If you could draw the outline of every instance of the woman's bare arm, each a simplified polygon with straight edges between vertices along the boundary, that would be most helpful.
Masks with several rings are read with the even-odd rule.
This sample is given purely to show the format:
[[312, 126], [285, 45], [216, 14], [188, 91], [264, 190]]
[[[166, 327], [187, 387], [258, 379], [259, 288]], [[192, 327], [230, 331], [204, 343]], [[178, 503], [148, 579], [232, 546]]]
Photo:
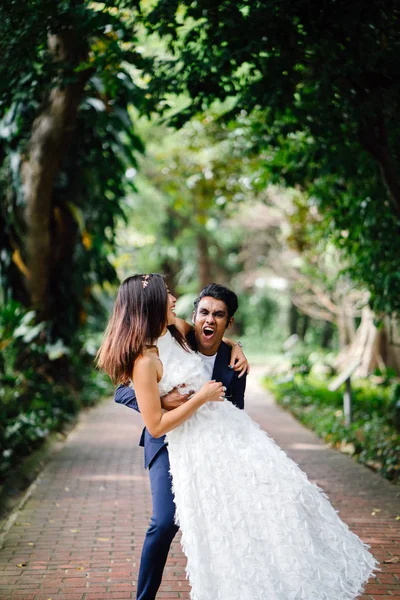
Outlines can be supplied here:
[[193, 325], [192, 325], [188, 323], [184, 320], [181, 318], [177, 317], [176, 316], [175, 325], [180, 332], [186, 337], [189, 333], [191, 331], [194, 329]]
[[151, 356], [144, 356], [137, 359], [134, 366], [132, 379], [134, 384], [138, 405], [146, 427], [151, 435], [157, 438], [177, 427], [193, 415], [195, 411], [207, 401], [216, 401], [221, 400], [224, 394], [224, 389], [222, 383], [213, 381], [207, 383], [197, 392], [182, 405], [170, 411], [164, 413], [162, 409], [157, 380], [157, 369], [156, 362]]

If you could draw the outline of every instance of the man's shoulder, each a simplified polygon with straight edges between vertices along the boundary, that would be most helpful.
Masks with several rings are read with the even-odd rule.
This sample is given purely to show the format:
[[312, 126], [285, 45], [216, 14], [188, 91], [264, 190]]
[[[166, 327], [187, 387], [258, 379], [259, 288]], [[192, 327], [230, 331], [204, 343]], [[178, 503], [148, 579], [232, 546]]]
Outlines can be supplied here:
[[223, 341], [221, 341], [221, 343], [217, 352], [217, 354], [224, 355], [225, 355], [230, 358], [232, 350], [231, 346], [226, 343]]

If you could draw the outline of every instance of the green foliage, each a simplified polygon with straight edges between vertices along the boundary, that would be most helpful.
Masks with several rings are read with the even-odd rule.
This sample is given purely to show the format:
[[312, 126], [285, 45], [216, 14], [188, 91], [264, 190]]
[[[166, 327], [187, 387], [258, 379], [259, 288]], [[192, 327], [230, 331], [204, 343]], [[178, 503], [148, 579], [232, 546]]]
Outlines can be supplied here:
[[310, 373], [312, 366], [308, 352], [304, 349], [303, 351], [298, 352], [293, 355], [291, 362], [291, 373], [298, 373], [302, 375], [307, 375]]
[[269, 377], [265, 379], [265, 384], [274, 394], [279, 404], [293, 413], [299, 420], [312, 429], [326, 441], [336, 447], [352, 454], [360, 461], [396, 483], [400, 476], [400, 436], [394, 425], [394, 403], [396, 395], [394, 385], [383, 386], [374, 384], [367, 380], [361, 380], [353, 383], [353, 419], [349, 427], [344, 424], [343, 411], [343, 392], [340, 390], [332, 392], [327, 389], [327, 383], [312, 375], [304, 376], [298, 374], [283, 378]]
[[[137, 193], [131, 195], [130, 202], [133, 210], [130, 228], [126, 229], [125, 224], [119, 234], [121, 249], [116, 264], [124, 275], [132, 270], [132, 263], [136, 264], [136, 269], [158, 270], [170, 277], [170, 283], [174, 288], [178, 285], [181, 292], [195, 292], [203, 285], [215, 279], [228, 284], [233, 276], [240, 268], [239, 252], [241, 245], [241, 231], [229, 222], [236, 213], [240, 204], [250, 198], [252, 193], [247, 181], [252, 168], [251, 162], [243, 163], [237, 144], [236, 131], [216, 125], [216, 115], [210, 112], [207, 116], [199, 115], [177, 132], [155, 120], [150, 125], [139, 120], [138, 129], [146, 142], [146, 154], [140, 161], [138, 175], [136, 179]], [[200, 264], [203, 260], [203, 275]], [[132, 260], [132, 245], [134, 256]]]
[[47, 344], [45, 335], [46, 323], [42, 322], [36, 323], [34, 311], [26, 311], [20, 304], [10, 301], [0, 311], [0, 344], [1, 352], [0, 375], [0, 480], [7, 476], [16, 464], [43, 441], [50, 431], [61, 429], [64, 423], [69, 422], [81, 407], [93, 405], [101, 395], [111, 392], [111, 388], [105, 377], [95, 372], [92, 366], [93, 356], [89, 354], [77, 344], [67, 347], [59, 340], [54, 344]]
[[248, 293], [239, 293], [239, 310], [235, 318], [235, 326], [238, 328], [240, 336], [243, 333], [249, 337], [259, 338], [266, 334], [270, 335], [274, 320], [275, 320], [279, 311], [279, 306], [277, 301], [272, 294], [264, 289], [256, 289]]
[[[98, 302], [95, 284], [116, 283], [116, 273], [109, 260], [114, 244], [116, 221], [122, 218], [125, 194], [133, 187], [132, 180], [125, 176], [127, 169], [137, 168], [136, 154], [143, 151], [143, 144], [134, 132], [128, 109], [129, 105], [143, 95], [134, 84], [126, 66], [129, 59], [140, 63], [140, 57], [134, 56], [132, 45], [134, 37], [129, 16], [110, 7], [99, 10], [94, 4], [65, 2], [54, 4], [36, 1], [33, 12], [26, 6], [17, 8], [14, 3], [2, 5], [4, 42], [11, 37], [18, 41], [30, 39], [29, 52], [18, 50], [14, 58], [7, 47], [8, 75], [0, 79], [9, 83], [0, 92], [3, 119], [0, 123], [0, 155], [3, 159], [0, 171], [0, 246], [2, 253], [0, 272], [0, 282], [4, 298], [15, 298], [29, 307], [29, 299], [26, 288], [26, 248], [24, 243], [26, 230], [24, 193], [20, 174], [33, 122], [43, 108], [42, 100], [49, 88], [57, 85], [60, 77], [64, 79], [63, 84], [69, 83], [71, 65], [65, 64], [55, 74], [47, 49], [47, 31], [67, 30], [87, 48], [87, 58], [91, 74], [86, 86], [73, 137], [54, 181], [51, 230], [52, 259], [50, 268], [49, 297], [51, 327], [47, 328], [50, 343], [59, 338], [70, 344], [89, 314], [103, 314]], [[18, 17], [25, 10], [24, 22], [18, 22]], [[8, 30], [13, 22], [16, 30]]]
[[[50, 431], [59, 429], [83, 406], [90, 405], [111, 389], [93, 368], [93, 354], [87, 353], [89, 331], [103, 324], [104, 310], [99, 297], [99, 287], [118, 280], [109, 259], [114, 243], [115, 220], [123, 218], [123, 200], [131, 184], [125, 177], [126, 169], [136, 167], [136, 154], [144, 148], [134, 132], [127, 108], [136, 96], [141, 96], [126, 69], [126, 59], [133, 59], [131, 22], [127, 14], [91, 3], [62, 1], [55, 3], [36, 0], [32, 2], [3, 2], [0, 7], [0, 41], [3, 59], [0, 68], [0, 298], [0, 477], [4, 478], [18, 461], [41, 443]], [[43, 235], [50, 235], [52, 253], [48, 286], [49, 310], [44, 321], [32, 310], [28, 287], [26, 232], [30, 225], [26, 218], [26, 204], [21, 171], [26, 160], [35, 119], [46, 109], [50, 91], [56, 87], [70, 86], [77, 82], [83, 69], [89, 75], [79, 109], [76, 125], [52, 186], [52, 208], [49, 230], [43, 223]], [[73, 50], [60, 61], [55, 61], [50, 49], [49, 36], [72, 40]], [[114, 8], [123, 8], [123, 3], [117, 1]]]
[[[293, 226], [302, 225], [301, 251], [305, 254], [315, 252], [315, 248], [325, 244], [328, 238], [340, 249], [344, 265], [342, 272], [346, 272], [352, 279], [368, 289], [371, 295], [371, 304], [376, 311], [389, 314], [400, 309], [400, 274], [398, 268], [398, 256], [400, 252], [400, 221], [388, 199], [386, 188], [382, 185], [381, 174], [378, 167], [371, 157], [355, 143], [348, 142], [344, 150], [338, 145], [316, 157], [316, 141], [303, 135], [288, 136], [280, 140], [280, 149], [269, 148], [271, 158], [268, 170], [260, 176], [256, 186], [261, 187], [271, 180], [292, 185], [300, 184], [306, 193], [297, 196], [297, 210], [292, 217]], [[357, 156], [358, 169], [354, 169], [354, 156]], [[318, 219], [311, 218], [318, 207]]]
[[[123, 61], [132, 62], [138, 67], [147, 62], [135, 51], [136, 29], [134, 25], [137, 16], [137, 1], [116, 1], [105, 4], [83, 0], [64, 0], [54, 3], [43, 0], [23, 0], [17, 3], [11, 0], [5, 0], [0, 7], [0, 36], [3, 61], [1, 68], [8, 77], [1, 78], [0, 91], [1, 106], [5, 108], [19, 101], [34, 100], [37, 109], [43, 99], [43, 93], [54, 87], [58, 83], [68, 84], [76, 80], [80, 72], [89, 67], [93, 73], [101, 74], [101, 78], [107, 90], [118, 93], [118, 79], [114, 76]], [[64, 35], [73, 40], [75, 56], [82, 58], [77, 66], [71, 54], [61, 58], [61, 64], [55, 64], [48, 35]], [[138, 89], [137, 94], [138, 98], [142, 97]]]
[[[259, 347], [258, 339], [264, 335], [279, 337], [281, 342], [286, 334], [277, 318], [280, 298], [267, 287], [258, 287], [252, 283], [244, 288], [242, 281], [244, 266], [242, 257], [245, 239], [255, 235], [251, 230], [247, 231], [249, 217], [257, 210], [251, 208], [255, 200], [250, 183], [257, 159], [243, 160], [241, 132], [233, 125], [224, 126], [216, 120], [223, 107], [216, 107], [206, 115], [198, 115], [178, 131], [166, 127], [156, 119], [150, 124], [139, 119], [138, 131], [146, 142], [146, 154], [139, 160], [139, 172], [136, 180], [137, 191], [128, 198], [133, 211], [127, 226], [124, 222], [118, 233], [118, 251], [115, 264], [121, 278], [127, 275], [133, 270], [162, 272], [167, 275], [169, 284], [179, 296], [178, 307], [180, 314], [190, 320], [193, 306], [193, 299], [203, 284], [214, 280], [232, 287], [239, 295], [240, 309], [235, 317], [234, 335], [246, 336], [246, 352], [250, 351], [252, 345]], [[206, 260], [206, 271], [201, 274], [199, 265], [202, 258]], [[200, 253], [200, 242], [206, 239], [206, 247]], [[249, 206], [249, 212], [241, 214], [245, 203]]]
[[352, 277], [371, 291], [373, 308], [389, 313], [400, 309], [400, 278], [397, 266], [400, 240], [400, 189], [399, 166], [400, 147], [399, 94], [399, 15], [395, 0], [373, 0], [366, 5], [361, 0], [328, 2], [316, 11], [300, 0], [271, 0], [261, 3], [256, 0], [238, 3], [233, 0], [184, 0], [174, 3], [159, 2], [152, 5], [147, 18], [148, 28], [167, 38], [172, 56], [168, 61], [161, 61], [148, 89], [159, 89], [160, 83], [167, 90], [185, 90], [192, 100], [191, 104], [174, 116], [173, 122], [178, 124], [217, 100], [232, 99], [225, 119], [236, 117], [248, 130], [246, 152], [258, 154], [264, 164], [254, 182], [260, 188], [272, 181], [300, 187], [308, 194], [308, 206], [320, 205], [325, 220], [317, 230], [322, 237], [328, 235], [344, 250]]

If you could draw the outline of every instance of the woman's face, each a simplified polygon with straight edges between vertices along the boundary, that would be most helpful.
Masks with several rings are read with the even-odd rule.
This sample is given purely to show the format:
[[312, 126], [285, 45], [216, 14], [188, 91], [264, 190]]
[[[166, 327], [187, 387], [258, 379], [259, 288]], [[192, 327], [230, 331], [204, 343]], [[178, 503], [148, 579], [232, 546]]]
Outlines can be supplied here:
[[176, 298], [173, 296], [168, 287], [167, 286], [168, 300], [167, 321], [167, 326], [174, 325], [175, 323], [176, 317], [175, 308], [176, 302]]

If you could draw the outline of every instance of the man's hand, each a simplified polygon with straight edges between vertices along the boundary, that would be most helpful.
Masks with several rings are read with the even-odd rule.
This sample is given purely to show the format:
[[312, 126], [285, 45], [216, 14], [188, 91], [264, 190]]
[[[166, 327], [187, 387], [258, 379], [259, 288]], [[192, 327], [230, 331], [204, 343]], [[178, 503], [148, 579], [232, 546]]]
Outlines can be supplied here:
[[168, 411], [172, 410], [180, 406], [189, 399], [188, 398], [194, 393], [191, 389], [185, 394], [181, 394], [177, 388], [173, 388], [170, 392], [161, 398], [161, 402], [162, 408]]
[[232, 348], [231, 355], [230, 368], [232, 368], [236, 371], [240, 371], [238, 378], [243, 376], [246, 372], [248, 374], [250, 371], [250, 366], [242, 349], [238, 344], [233, 343]]

